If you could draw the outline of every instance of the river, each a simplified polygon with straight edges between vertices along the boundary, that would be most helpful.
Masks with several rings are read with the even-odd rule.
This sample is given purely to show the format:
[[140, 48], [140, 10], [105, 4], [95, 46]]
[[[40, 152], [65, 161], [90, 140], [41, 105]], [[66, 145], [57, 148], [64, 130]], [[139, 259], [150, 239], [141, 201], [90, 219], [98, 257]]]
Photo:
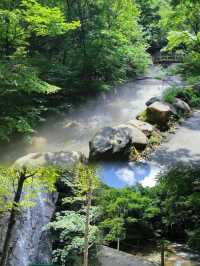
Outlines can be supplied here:
[[[37, 131], [30, 144], [25, 144], [20, 140], [13, 142], [5, 148], [1, 148], [0, 162], [11, 163], [20, 157], [33, 152], [58, 151], [64, 150], [75, 151], [81, 151], [87, 156], [89, 152], [89, 142], [96, 132], [103, 127], [117, 125], [128, 121], [136, 117], [138, 113], [144, 110], [146, 101], [155, 96], [160, 97], [163, 93], [170, 85], [175, 84], [180, 85], [181, 81], [179, 77], [175, 77], [167, 75], [167, 71], [162, 69], [158, 66], [151, 66], [146, 74], [135, 81], [131, 81], [112, 89], [109, 93], [103, 93], [98, 97], [89, 100], [75, 109], [68, 113], [61, 119], [50, 117]], [[159, 170], [157, 166], [145, 164], [128, 164], [103, 164], [100, 174], [103, 181], [109, 185], [117, 187], [121, 187], [134, 184], [140, 182], [146, 186], [154, 184], [153, 178]]]

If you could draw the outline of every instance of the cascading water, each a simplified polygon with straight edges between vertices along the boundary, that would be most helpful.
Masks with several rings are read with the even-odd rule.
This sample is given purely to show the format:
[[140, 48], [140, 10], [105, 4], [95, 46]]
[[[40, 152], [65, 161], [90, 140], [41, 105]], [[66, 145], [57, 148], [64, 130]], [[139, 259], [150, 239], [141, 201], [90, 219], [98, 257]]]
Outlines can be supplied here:
[[38, 193], [36, 203], [36, 205], [24, 211], [21, 216], [18, 220], [16, 224], [13, 236], [13, 245], [8, 266], [27, 266], [31, 263], [50, 263], [51, 259], [51, 244], [48, 237], [47, 233], [43, 231], [43, 227], [49, 222], [53, 214], [55, 209], [55, 205], [57, 198], [57, 193], [50, 193], [47, 195], [42, 193]]

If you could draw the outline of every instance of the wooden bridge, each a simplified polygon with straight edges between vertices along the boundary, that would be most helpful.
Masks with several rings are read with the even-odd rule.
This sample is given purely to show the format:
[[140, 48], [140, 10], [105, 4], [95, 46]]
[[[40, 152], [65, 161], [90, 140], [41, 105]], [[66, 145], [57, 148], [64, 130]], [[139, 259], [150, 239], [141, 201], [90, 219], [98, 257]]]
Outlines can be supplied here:
[[153, 63], [156, 64], [164, 64], [179, 63], [183, 62], [183, 55], [172, 54], [168, 55], [161, 55], [163, 54], [153, 57]]

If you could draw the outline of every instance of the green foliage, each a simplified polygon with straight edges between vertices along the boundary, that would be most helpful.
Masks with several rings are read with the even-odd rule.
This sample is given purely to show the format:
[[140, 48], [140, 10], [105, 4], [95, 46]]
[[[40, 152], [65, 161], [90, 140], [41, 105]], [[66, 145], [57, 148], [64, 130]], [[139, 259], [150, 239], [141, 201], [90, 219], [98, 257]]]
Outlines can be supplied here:
[[35, 34], [37, 36], [55, 36], [64, 34], [67, 30], [75, 29], [80, 26], [80, 25], [79, 21], [75, 21], [71, 23], [67, 23], [65, 22], [65, 18], [63, 12], [57, 7], [52, 8], [41, 4], [38, 1], [34, 0], [23, 0], [21, 6], [24, 10], [22, 10], [22, 16], [27, 24], [28, 24], [28, 31]]
[[[119, 0], [109, 1], [90, 1], [78, 0], [77, 2], [69, 1], [67, 6], [65, 6], [65, 11], [71, 19], [79, 19], [82, 26], [70, 35], [68, 35], [64, 41], [60, 43], [60, 56], [63, 60], [62, 61], [68, 70], [69, 76], [65, 76], [65, 86], [74, 85], [87, 92], [96, 89], [104, 89], [106, 85], [115, 82], [119, 82], [144, 71], [148, 64], [149, 58], [146, 52], [147, 46], [142, 33], [138, 20], [139, 12], [134, 2], [129, 0], [123, 1]], [[56, 53], [55, 61], [58, 57]]]
[[183, 89], [179, 87], [171, 87], [165, 91], [163, 96], [163, 100], [168, 103], [172, 104], [179, 93], [183, 91]]
[[163, 98], [165, 102], [172, 104], [174, 101], [176, 97], [180, 98], [187, 102], [191, 107], [198, 107], [200, 104], [200, 98], [198, 94], [194, 91], [192, 87], [183, 87], [185, 88], [177, 87], [170, 87], [169, 89], [165, 91]]
[[[27, 176], [31, 175], [31, 178], [26, 179], [23, 190], [23, 196], [17, 208], [24, 207], [22, 208], [27, 208], [36, 204], [36, 199], [39, 192], [47, 193], [50, 192], [55, 191], [55, 183], [58, 177], [59, 170], [53, 167], [41, 168], [34, 169], [27, 169], [26, 174]], [[0, 215], [1, 215], [8, 211], [12, 208], [13, 204], [13, 195], [17, 188], [20, 174], [20, 169], [13, 167], [6, 167], [0, 166], [0, 180], [1, 184], [0, 193]]]
[[55, 38], [66, 33], [67, 31], [79, 27], [80, 23], [76, 21], [68, 24], [65, 20], [64, 13], [57, 7], [52, 8], [47, 5], [41, 5], [37, 0], [25, 1], [14, 1], [1, 2], [0, 7], [0, 94], [1, 98], [0, 103], [0, 110], [1, 114], [0, 123], [0, 141], [9, 141], [10, 137], [16, 134], [23, 135], [29, 135], [33, 132], [33, 128], [40, 119], [41, 113], [47, 110], [42, 100], [42, 95], [56, 93], [59, 89], [58, 87], [45, 81], [41, 76], [40, 66], [34, 64], [32, 59], [34, 54], [40, 53], [36, 44], [41, 38]]
[[[127, 240], [134, 236], [131, 236], [130, 232], [131, 228], [140, 228], [141, 232], [139, 237], [138, 235], [138, 240], [142, 235], [142, 238], [146, 238], [145, 237], [142, 232], [141, 228], [148, 224], [149, 235], [153, 234], [152, 229], [150, 222], [159, 214], [159, 210], [151, 198], [150, 194], [144, 194], [141, 190], [136, 188], [114, 189], [109, 188], [104, 190], [101, 194], [100, 201], [100, 205], [102, 209], [103, 214], [102, 219], [100, 226], [104, 232], [106, 242], [112, 242], [117, 241], [118, 237], [121, 241], [125, 239]], [[137, 235], [134, 239], [137, 240]]]
[[138, 6], [140, 11], [140, 15], [139, 20], [144, 29], [145, 35], [150, 45], [150, 50], [153, 52], [160, 49], [161, 48], [165, 45], [166, 41], [165, 31], [164, 30], [159, 23], [161, 18], [160, 13], [162, 9], [166, 9], [166, 6], [168, 1], [158, 0], [136, 0], [136, 2]]
[[168, 34], [168, 44], [164, 51], [175, 51], [181, 53], [184, 57], [183, 69], [183, 73], [186, 73], [192, 75], [199, 75], [200, 66], [199, 61], [200, 53], [199, 55], [200, 31], [199, 15], [198, 11], [200, 7], [199, 1], [192, 1], [184, 0], [182, 1], [177, 1], [174, 3], [168, 4], [168, 8], [164, 10], [161, 15], [162, 18], [160, 23], [165, 30]]
[[[54, 221], [48, 224], [44, 229], [52, 231], [52, 234], [56, 240], [55, 245], [56, 246], [53, 253], [54, 261], [59, 264], [63, 265], [82, 265], [83, 253], [85, 246], [84, 238], [85, 233], [87, 194], [89, 189], [89, 177], [92, 180], [91, 185], [92, 194], [94, 195], [98, 189], [100, 184], [96, 174], [96, 169], [92, 166], [86, 166], [78, 163], [73, 169], [65, 170], [61, 178], [62, 184], [64, 183], [67, 188], [68, 186], [68, 194], [63, 194], [60, 209], [59, 207], [60, 212], [56, 214]], [[100, 214], [99, 208], [95, 206], [91, 206], [90, 213], [89, 234], [88, 236], [90, 248], [90, 258], [93, 254], [93, 250], [95, 253], [95, 246], [100, 242], [99, 231], [96, 223]], [[95, 202], [93, 198], [91, 202]]]
[[[55, 235], [56, 232], [61, 232], [59, 235], [59, 240], [62, 244], [62, 248], [57, 248], [53, 253], [55, 263], [56, 262], [61, 263], [61, 265], [81, 265], [82, 258], [81, 256], [83, 252], [84, 248], [84, 243], [85, 221], [85, 215], [72, 211], [66, 211], [59, 214], [57, 214], [54, 222], [49, 223], [45, 228], [47, 230], [51, 229]], [[93, 225], [90, 225], [89, 232], [89, 243], [94, 244], [98, 242], [98, 234], [99, 232], [97, 226]]]
[[159, 146], [162, 142], [162, 136], [159, 132], [155, 131], [153, 131], [149, 139], [149, 144], [153, 146]]
[[166, 235], [171, 238], [176, 237], [184, 240], [188, 242], [188, 244], [195, 248], [200, 249], [200, 240], [199, 236], [200, 222], [199, 224], [200, 218], [199, 216], [200, 212], [200, 194], [199, 190], [200, 186], [200, 172], [199, 167], [186, 167], [181, 165], [171, 169], [165, 173], [160, 176], [158, 185], [156, 186], [155, 190], [157, 190], [157, 196], [160, 200], [161, 207], [163, 211], [163, 220], [165, 225]]

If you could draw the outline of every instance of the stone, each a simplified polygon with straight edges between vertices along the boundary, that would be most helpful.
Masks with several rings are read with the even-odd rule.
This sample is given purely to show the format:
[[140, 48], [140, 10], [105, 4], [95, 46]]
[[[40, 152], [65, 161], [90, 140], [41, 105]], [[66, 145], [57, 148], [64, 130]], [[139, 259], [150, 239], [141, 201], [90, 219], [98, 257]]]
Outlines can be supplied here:
[[134, 147], [139, 150], [141, 151], [145, 149], [148, 143], [148, 140], [146, 136], [141, 130], [136, 127], [129, 124], [123, 124], [118, 126], [117, 125], [116, 129], [121, 129], [126, 130], [128, 131], [132, 141]]
[[148, 141], [144, 133], [135, 127], [127, 124], [123, 124], [115, 127], [106, 127], [100, 130], [94, 137], [90, 142], [90, 160], [111, 160], [116, 159], [121, 160], [126, 159], [130, 156], [131, 147], [135, 146], [138, 150], [139, 149], [143, 150], [146, 146]]
[[132, 255], [121, 251], [118, 251], [109, 247], [103, 246], [100, 251], [99, 254], [99, 259], [100, 265], [105, 266], [158, 266], [158, 264], [156, 263], [151, 262], [141, 257]]
[[143, 132], [146, 136], [150, 136], [154, 130], [154, 126], [146, 122], [141, 121], [136, 119], [135, 119], [128, 121], [127, 125], [128, 124], [130, 124], [130, 125], [135, 127]]
[[172, 105], [173, 105], [173, 106], [176, 110], [178, 114], [189, 114], [191, 112], [191, 108], [190, 107], [186, 102], [181, 99], [177, 98], [175, 98], [175, 99]]
[[66, 167], [70, 165], [72, 165], [80, 161], [84, 161], [85, 159], [83, 154], [78, 152], [74, 152], [63, 151], [59, 152], [53, 152], [35, 153], [31, 153], [25, 156], [18, 159], [14, 164], [14, 166], [19, 167], [27, 166], [28, 167], [32, 167], [45, 166], [52, 165], [62, 167]]
[[147, 107], [154, 103], [155, 102], [159, 102], [160, 100], [160, 98], [158, 97], [153, 97], [149, 99], [145, 104]]
[[198, 95], [200, 95], [200, 84], [198, 83], [194, 85], [193, 86], [192, 88], [194, 92]]
[[160, 102], [156, 101], [158, 102], [155, 102], [149, 106], [148, 105], [147, 111], [148, 121], [152, 122], [153, 124], [157, 124], [157, 125], [160, 129], [164, 130], [168, 129], [168, 123], [173, 116], [177, 116], [176, 110], [171, 106], [165, 103]]

